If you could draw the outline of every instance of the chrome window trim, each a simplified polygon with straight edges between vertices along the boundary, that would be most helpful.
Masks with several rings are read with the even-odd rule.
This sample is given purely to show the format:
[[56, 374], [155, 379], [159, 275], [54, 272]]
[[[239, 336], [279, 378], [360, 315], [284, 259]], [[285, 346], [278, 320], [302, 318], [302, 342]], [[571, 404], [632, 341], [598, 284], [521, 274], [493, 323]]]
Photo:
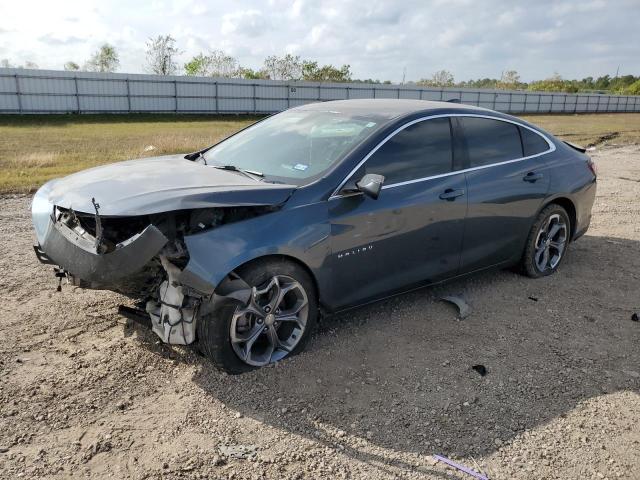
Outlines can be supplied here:
[[512, 120], [488, 115], [465, 113], [460, 114], [442, 114], [423, 117], [413, 120], [399, 127], [381, 141], [368, 153], [344, 179], [334, 191], [328, 199], [339, 198], [353, 195], [353, 193], [343, 194], [338, 193], [344, 186], [355, 172], [383, 145], [394, 136], [403, 130], [414, 124], [436, 118], [463, 117], [471, 117], [484, 118], [506, 122], [530, 130], [544, 139], [549, 146], [549, 150], [532, 155], [514, 159], [445, 173], [396, 183], [387, 185], [383, 185], [382, 190], [425, 181], [433, 179], [446, 177], [459, 174], [517, 162], [534, 158], [554, 152], [556, 148], [555, 144], [544, 134], [528, 126], [516, 121]]

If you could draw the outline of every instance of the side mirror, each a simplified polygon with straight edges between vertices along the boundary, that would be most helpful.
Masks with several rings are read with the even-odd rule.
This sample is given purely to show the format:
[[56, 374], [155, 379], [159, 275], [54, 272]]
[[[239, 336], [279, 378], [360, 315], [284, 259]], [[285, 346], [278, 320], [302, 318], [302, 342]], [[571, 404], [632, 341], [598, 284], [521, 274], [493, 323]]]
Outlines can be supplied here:
[[376, 174], [366, 174], [361, 180], [356, 183], [357, 189], [374, 200], [378, 198], [384, 182], [385, 178], [384, 176]]

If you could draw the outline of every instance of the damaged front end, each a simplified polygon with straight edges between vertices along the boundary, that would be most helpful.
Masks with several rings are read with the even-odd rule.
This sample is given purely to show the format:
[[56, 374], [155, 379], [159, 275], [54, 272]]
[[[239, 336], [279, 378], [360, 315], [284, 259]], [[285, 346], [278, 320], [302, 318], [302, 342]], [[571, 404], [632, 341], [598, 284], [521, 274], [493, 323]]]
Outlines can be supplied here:
[[43, 263], [57, 265], [56, 276], [78, 287], [114, 291], [140, 301], [151, 320], [152, 329], [166, 344], [190, 344], [196, 340], [196, 324], [199, 316], [210, 309], [215, 296], [212, 288], [203, 288], [203, 280], [182, 274], [191, 259], [184, 239], [192, 235], [227, 224], [269, 213], [280, 207], [266, 205], [234, 207], [222, 206], [129, 216], [100, 216], [100, 204], [92, 200], [95, 212], [78, 212], [69, 207], [59, 207], [48, 202], [46, 188], [36, 194], [32, 206], [32, 213], [38, 244], [34, 247], [38, 258]]

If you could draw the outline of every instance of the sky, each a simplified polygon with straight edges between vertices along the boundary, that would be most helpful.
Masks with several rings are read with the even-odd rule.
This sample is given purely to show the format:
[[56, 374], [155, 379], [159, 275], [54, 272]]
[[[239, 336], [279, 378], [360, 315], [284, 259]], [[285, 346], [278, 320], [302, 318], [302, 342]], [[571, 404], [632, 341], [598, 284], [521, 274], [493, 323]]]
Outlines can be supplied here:
[[389, 1], [367, 0], [248, 0], [244, 1], [192, 0], [42, 0], [0, 0], [0, 57], [18, 65], [30, 60], [45, 69], [61, 69], [66, 61], [82, 64], [105, 42], [113, 44], [120, 54], [120, 72], [145, 73], [145, 49], [148, 38], [167, 33], [174, 37], [182, 53], [178, 59], [181, 66], [194, 55], [213, 49], [221, 49], [235, 56], [244, 67], [259, 68], [265, 56], [290, 53], [325, 64], [349, 64], [354, 78], [370, 78], [400, 82], [405, 71], [407, 81], [430, 77], [435, 71], [446, 69], [453, 73], [456, 81], [488, 77], [500, 77], [502, 70], [516, 70], [524, 81], [547, 78], [556, 72], [566, 78], [607, 75], [640, 74], [640, 0], [583, 0], [579, 1], [545, 0], [417, 0]]

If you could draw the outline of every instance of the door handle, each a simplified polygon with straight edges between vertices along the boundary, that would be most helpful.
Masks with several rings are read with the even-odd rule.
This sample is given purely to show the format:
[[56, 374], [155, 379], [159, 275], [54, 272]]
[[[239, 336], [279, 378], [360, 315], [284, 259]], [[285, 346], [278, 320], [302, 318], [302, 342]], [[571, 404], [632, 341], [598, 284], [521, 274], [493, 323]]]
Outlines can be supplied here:
[[532, 183], [537, 182], [535, 181], [540, 180], [543, 178], [543, 174], [534, 172], [528, 172], [523, 178], [524, 181]]
[[465, 191], [461, 189], [451, 189], [449, 188], [439, 195], [439, 198], [443, 200], [452, 201], [461, 196], [465, 194]]

